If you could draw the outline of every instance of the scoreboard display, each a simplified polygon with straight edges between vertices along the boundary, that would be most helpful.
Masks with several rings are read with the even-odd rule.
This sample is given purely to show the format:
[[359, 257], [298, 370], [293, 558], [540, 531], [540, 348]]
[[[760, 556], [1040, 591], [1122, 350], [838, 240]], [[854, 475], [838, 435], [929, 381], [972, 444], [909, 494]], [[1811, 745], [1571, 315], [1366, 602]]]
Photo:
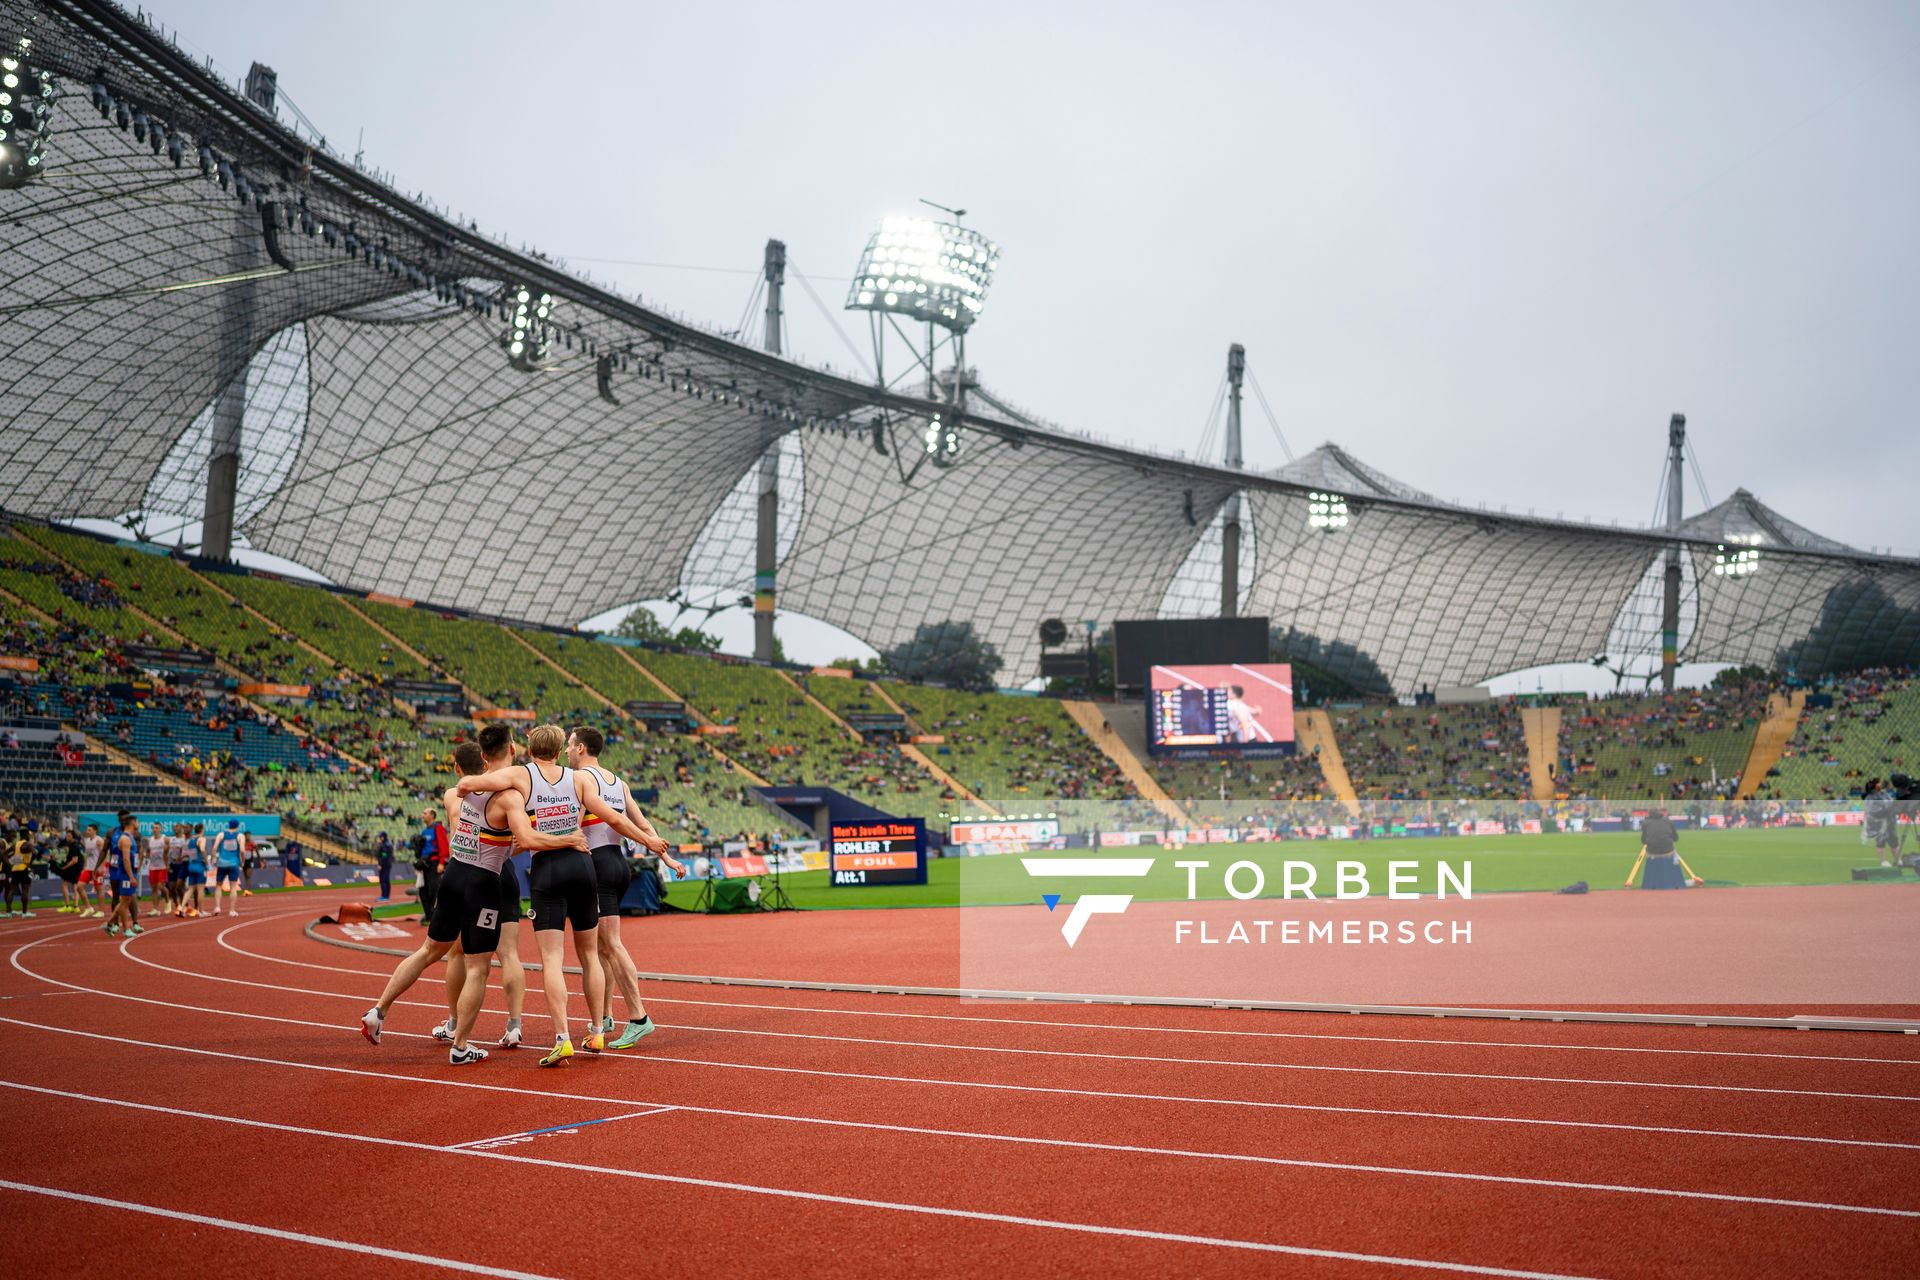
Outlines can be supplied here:
[[1194, 666], [1152, 666], [1149, 675], [1148, 730], [1150, 754], [1176, 758], [1269, 757], [1295, 752], [1295, 732], [1292, 701], [1293, 683], [1290, 664], [1250, 663]]
[[889, 884], [926, 884], [927, 872], [925, 824], [921, 819], [889, 819], [830, 824], [829, 860], [830, 884], [837, 886], [867, 886]]

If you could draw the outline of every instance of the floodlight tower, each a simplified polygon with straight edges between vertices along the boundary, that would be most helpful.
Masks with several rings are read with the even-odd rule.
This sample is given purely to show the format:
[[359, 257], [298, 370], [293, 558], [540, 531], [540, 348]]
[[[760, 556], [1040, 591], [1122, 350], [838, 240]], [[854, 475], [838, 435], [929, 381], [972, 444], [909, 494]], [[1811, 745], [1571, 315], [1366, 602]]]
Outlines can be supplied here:
[[[754, 605], [755, 658], [766, 662], [774, 659], [778, 528], [778, 496], [781, 443], [778, 439], [765, 451], [760, 462], [756, 525], [756, 562]], [[763, 268], [766, 285], [765, 350], [776, 355], [782, 354], [781, 330], [786, 249], [783, 241], [771, 239], [766, 244]]]
[[[926, 378], [927, 398], [950, 407], [933, 412], [923, 431], [926, 458], [941, 467], [955, 464], [963, 445], [960, 429], [971, 375], [965, 360], [965, 335], [980, 313], [999, 258], [1000, 248], [981, 234], [960, 224], [967, 211], [923, 202], [953, 217], [951, 222], [908, 216], [887, 217], [870, 238], [860, 261], [844, 308], [869, 311], [877, 380], [883, 388], [893, 385], [885, 376], [885, 325], [902, 337]], [[951, 345], [955, 356], [951, 377], [944, 394], [935, 362], [941, 345]], [[894, 317], [924, 322], [927, 336], [924, 351]], [[939, 330], [946, 330], [946, 339], [936, 337]]]
[[[1664, 693], [1670, 693], [1674, 690], [1679, 634], [1681, 582], [1681, 547], [1676, 541], [1670, 544], [1666, 552], [1663, 595], [1661, 680]], [[1670, 418], [1665, 523], [1668, 532], [1678, 532], [1682, 514], [1686, 419], [1684, 414], [1675, 413]]]
[[[1230, 495], [1224, 508], [1222, 534], [1222, 593], [1221, 616], [1226, 619], [1236, 617], [1239, 586], [1239, 559], [1241, 536], [1241, 497], [1237, 490]], [[1241, 414], [1242, 388], [1245, 370], [1245, 352], [1242, 344], [1234, 343], [1229, 348], [1227, 371], [1229, 397], [1224, 466], [1237, 472], [1243, 465]]]

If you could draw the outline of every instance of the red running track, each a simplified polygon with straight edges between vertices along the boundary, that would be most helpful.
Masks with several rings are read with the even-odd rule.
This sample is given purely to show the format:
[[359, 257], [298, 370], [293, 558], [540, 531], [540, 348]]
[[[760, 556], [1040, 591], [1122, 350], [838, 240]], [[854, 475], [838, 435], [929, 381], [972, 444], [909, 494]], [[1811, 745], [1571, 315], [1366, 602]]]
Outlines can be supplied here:
[[[314, 906], [280, 903], [239, 920], [167, 924], [123, 945], [65, 917], [0, 923], [0, 1038], [10, 1140], [0, 1154], [0, 1198], [18, 1271], [57, 1276], [118, 1265], [177, 1275], [443, 1274], [544, 1275], [1151, 1274], [1910, 1275], [1920, 1271], [1920, 1045], [1914, 1037], [1711, 1028], [1479, 1022], [1108, 1006], [1018, 1004], [660, 983], [645, 990], [661, 1029], [637, 1050], [542, 1072], [526, 1050], [456, 1071], [425, 1034], [445, 1007], [437, 972], [406, 996], [376, 1049], [355, 1028], [392, 968], [385, 958], [318, 945], [300, 932]], [[624, 926], [643, 967], [668, 968], [738, 936], [737, 921], [671, 920]], [[916, 913], [857, 912], [792, 921], [868, 948]], [[527, 995], [529, 1044], [548, 1034], [538, 990]], [[497, 1036], [504, 1004], [493, 990], [480, 1030]]]

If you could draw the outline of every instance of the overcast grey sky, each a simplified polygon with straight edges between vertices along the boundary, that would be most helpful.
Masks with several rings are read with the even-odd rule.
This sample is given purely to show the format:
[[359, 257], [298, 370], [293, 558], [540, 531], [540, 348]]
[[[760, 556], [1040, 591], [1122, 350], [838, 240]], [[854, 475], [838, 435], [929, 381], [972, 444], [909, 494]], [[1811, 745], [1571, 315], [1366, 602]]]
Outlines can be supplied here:
[[[234, 77], [256, 58], [277, 68], [283, 90], [350, 156], [364, 127], [366, 159], [494, 232], [560, 256], [657, 305], [730, 327], [740, 317], [766, 237], [780, 236], [834, 313], [872, 222], [925, 196], [960, 207], [1005, 249], [1000, 274], [968, 351], [989, 386], [1042, 417], [1122, 440], [1193, 449], [1232, 341], [1240, 341], [1296, 452], [1332, 438], [1387, 472], [1446, 498], [1644, 523], [1652, 514], [1668, 414], [1685, 411], [1713, 499], [1742, 484], [1799, 522], [1838, 539], [1920, 555], [1920, 429], [1920, 7], [1910, 3], [908, 4], [367, 3], [240, 5], [231, 0], [162, 0], [148, 11]], [[848, 369], [853, 357], [801, 289], [791, 288], [788, 313], [798, 352]], [[1249, 465], [1277, 465], [1281, 450], [1255, 406], [1247, 419]]]

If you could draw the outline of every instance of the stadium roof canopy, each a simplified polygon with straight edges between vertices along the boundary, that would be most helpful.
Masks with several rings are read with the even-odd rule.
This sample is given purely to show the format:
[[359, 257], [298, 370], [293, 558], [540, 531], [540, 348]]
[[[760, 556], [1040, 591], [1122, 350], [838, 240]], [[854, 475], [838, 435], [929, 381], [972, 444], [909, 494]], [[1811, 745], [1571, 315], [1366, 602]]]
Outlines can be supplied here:
[[[1014, 682], [1035, 674], [1041, 620], [1147, 617], [1189, 609], [1222, 504], [1238, 489], [1252, 514], [1243, 608], [1292, 633], [1292, 651], [1364, 686], [1404, 692], [1617, 649], [1631, 600], [1659, 570], [1662, 535], [1451, 506], [1389, 478], [1330, 444], [1270, 475], [1234, 472], [971, 412], [964, 453], [953, 466], [916, 465], [931, 403], [771, 355], [625, 299], [539, 255], [510, 249], [328, 152], [236, 92], [126, 11], [101, 0], [0, 0], [0, 40], [27, 36], [60, 89], [40, 177], [0, 195], [5, 287], [0, 296], [0, 507], [37, 518], [198, 516], [216, 403], [245, 404], [237, 528], [251, 544], [356, 587], [529, 621], [568, 624], [620, 604], [707, 588], [752, 590], [754, 474], [769, 448], [782, 453], [779, 604], [842, 626], [884, 651], [928, 624], [968, 622], [1000, 649]], [[1920, 562], [1869, 555], [1808, 533], [1743, 493], [1687, 523], [1688, 661], [1795, 662], [1803, 671], [1920, 659]], [[511, 313], [521, 290], [552, 297], [550, 361], [531, 372], [509, 359]], [[1309, 524], [1310, 493], [1340, 498], [1345, 522]], [[1724, 573], [1729, 544], [1759, 553]]]

